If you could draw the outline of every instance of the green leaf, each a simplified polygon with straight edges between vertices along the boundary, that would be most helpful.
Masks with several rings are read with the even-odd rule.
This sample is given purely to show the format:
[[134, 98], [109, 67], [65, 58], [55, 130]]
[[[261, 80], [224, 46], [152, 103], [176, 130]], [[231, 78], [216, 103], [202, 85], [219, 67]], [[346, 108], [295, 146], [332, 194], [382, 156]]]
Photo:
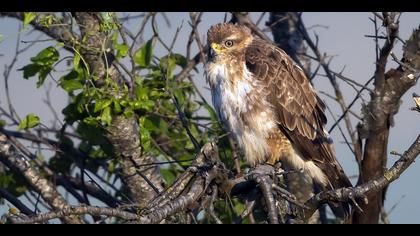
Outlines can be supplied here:
[[4, 38], [4, 35], [0, 33], [0, 42], [2, 42]]
[[70, 93], [76, 90], [82, 89], [84, 85], [79, 81], [75, 80], [61, 80], [60, 82], [60, 86], [66, 91]]
[[49, 73], [51, 72], [52, 68], [44, 68], [40, 70], [38, 80], [36, 84], [38, 89], [40, 87], [41, 87], [45, 81], [46, 78]]
[[109, 124], [110, 126], [112, 121], [111, 110], [109, 106], [108, 106], [103, 109], [103, 110], [100, 118], [102, 122], [109, 126]]
[[115, 163], [111, 162], [110, 162], [107, 168], [108, 172], [114, 173], [114, 172], [116, 168]]
[[155, 102], [151, 100], [147, 100], [143, 102], [142, 103], [142, 108], [146, 110], [146, 111], [150, 111], [154, 108], [155, 104]]
[[61, 48], [65, 46], [66, 45], [62, 42], [58, 42], [55, 46], [57, 48]]
[[54, 64], [59, 58], [59, 54], [55, 47], [51, 46], [49, 46], [37, 54], [36, 56], [31, 58], [31, 61], [35, 63], [36, 64], [44, 66], [50, 66]]
[[73, 62], [73, 66], [74, 68], [78, 68], [80, 60], [81, 59], [79, 53], [75, 53], [74, 55]]
[[92, 117], [87, 117], [83, 119], [84, 124], [94, 127], [96, 127], [98, 124], [98, 120], [96, 118]]
[[[109, 141], [108, 143], [107, 139], [104, 134], [105, 131], [100, 127], [98, 125], [98, 121], [94, 118], [89, 119], [85, 119], [84, 122], [80, 122], [77, 128], [77, 133], [79, 133], [83, 139], [81, 140], [87, 141], [92, 145], [99, 145], [104, 148], [105, 147], [109, 146]], [[90, 122], [93, 124], [86, 123], [86, 121]]]
[[185, 98], [184, 94], [182, 90], [179, 89], [174, 91], [174, 95], [176, 98], [181, 109], [182, 108], [183, 108], [185, 102]]
[[113, 100], [113, 104], [114, 112], [116, 113], [120, 113], [122, 110], [120, 103], [116, 100]]
[[117, 50], [117, 59], [127, 56], [129, 49], [129, 47], [127, 45], [123, 44], [117, 44], [113, 47]]
[[84, 93], [80, 93], [75, 96], [71, 96], [71, 103], [66, 106], [62, 111], [62, 113], [65, 117], [65, 121], [71, 124], [75, 122], [76, 121], [84, 119], [88, 115], [85, 110], [84, 105], [87, 101], [87, 99]]
[[191, 150], [195, 148], [195, 146], [193, 144], [189, 139], [186, 143], [185, 148], [186, 149]]
[[110, 37], [110, 42], [113, 42], [111, 43], [115, 45], [116, 44], [117, 44], [119, 33], [120, 32], [116, 31], [112, 33]]
[[24, 12], [23, 21], [24, 28], [26, 26], [33, 21], [36, 17], [36, 13], [34, 12]]
[[148, 93], [147, 95], [148, 90], [147, 87], [143, 87], [137, 86], [135, 90], [136, 96], [138, 100], [148, 100]]
[[40, 122], [40, 118], [34, 114], [32, 113], [30, 113], [21, 121], [18, 127], [19, 130], [32, 128], [38, 126]]
[[136, 86], [143, 86], [143, 81], [144, 81], [141, 76], [137, 75], [135, 77], [135, 82]]
[[133, 116], [134, 115], [134, 111], [130, 109], [126, 109], [123, 113], [123, 114], [125, 118], [129, 118]]
[[166, 56], [162, 58], [161, 57], [160, 64], [161, 68], [166, 72], [166, 77], [168, 78], [172, 78], [173, 70], [174, 70], [176, 66], [176, 62], [175, 58]]
[[19, 70], [23, 71], [23, 75], [24, 79], [27, 79], [36, 75], [42, 68], [42, 67], [36, 64], [29, 64], [20, 69]]
[[112, 100], [108, 99], [104, 99], [96, 101], [94, 109], [94, 112], [97, 112], [102, 110], [109, 106], [112, 102]]
[[13, 183], [14, 178], [12, 174], [7, 174], [3, 175], [0, 175], [0, 188], [6, 188], [11, 184]]
[[153, 52], [153, 44], [154, 38], [148, 40], [145, 45], [140, 48], [136, 51], [134, 56], [134, 60], [139, 66], [144, 68], [149, 66], [152, 58]]
[[180, 66], [181, 67], [185, 67], [187, 65], [187, 61], [186, 57], [183, 56], [183, 55], [176, 53], [170, 55], [171, 59], [173, 59], [176, 65]]
[[58, 138], [60, 143], [68, 147], [73, 147], [74, 145], [73, 141], [71, 141], [73, 140], [63, 134], [57, 134], [56, 137]]
[[79, 74], [77, 71], [73, 70], [70, 73], [64, 76], [59, 80], [59, 84], [65, 91], [69, 92], [69, 93], [79, 89], [82, 89], [84, 85], [83, 85], [79, 79]]
[[152, 115], [148, 116], [144, 116], [143, 127], [151, 131], [157, 131], [165, 133], [168, 132], [168, 125], [165, 120], [158, 116]]
[[37, 88], [39, 88], [44, 82], [48, 74], [52, 71], [52, 67], [55, 62], [59, 59], [59, 54], [57, 50], [53, 47], [51, 46], [46, 48], [37, 54], [36, 56], [31, 58], [32, 64], [27, 65], [20, 69], [18, 70], [23, 70], [24, 72], [23, 78], [27, 79], [30, 77], [35, 76], [38, 72], [39, 74], [39, 78], [37, 82]]
[[147, 128], [140, 127], [140, 135], [141, 145], [146, 151], [150, 148], [151, 142], [151, 138], [149, 130], [145, 129]]
[[170, 169], [165, 169], [161, 168], [160, 171], [161, 174], [165, 181], [168, 185], [173, 183], [173, 180], [174, 182], [176, 176], [174, 174]]
[[150, 77], [154, 79], [160, 78], [162, 77], [161, 70], [159, 69], [155, 69], [157, 70], [153, 70], [149, 75], [146, 76], [149, 77]]

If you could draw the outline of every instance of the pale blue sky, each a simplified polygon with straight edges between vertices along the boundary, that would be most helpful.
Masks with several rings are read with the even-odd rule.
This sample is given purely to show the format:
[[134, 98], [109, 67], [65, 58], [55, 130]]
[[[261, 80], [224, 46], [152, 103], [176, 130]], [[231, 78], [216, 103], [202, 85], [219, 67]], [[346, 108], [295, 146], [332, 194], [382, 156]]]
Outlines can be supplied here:
[[[367, 17], [372, 17], [372, 13], [348, 13], [344, 12], [336, 13], [311, 12], [302, 14], [307, 27], [314, 26], [309, 33], [315, 31], [319, 36], [319, 45], [320, 51], [332, 55], [336, 55], [331, 64], [331, 68], [335, 71], [341, 71], [345, 65], [344, 75], [357, 81], [363, 83], [373, 75], [375, 54], [373, 40], [363, 36], [369, 34], [373, 34], [373, 25]], [[420, 177], [420, 166], [415, 163], [389, 188], [385, 207], [388, 211], [395, 203], [400, 202], [390, 215], [391, 223], [420, 223], [420, 202], [420, 189], [417, 181]], [[38, 114], [42, 122], [48, 125], [53, 118], [52, 114], [43, 102], [45, 98], [45, 88], [35, 89], [35, 79], [23, 80], [21, 71], [13, 71], [10, 80], [11, 97], [19, 115], [23, 116], [31, 112]], [[411, 95], [414, 91], [420, 93], [418, 84], [404, 95], [400, 111], [395, 118], [396, 125], [392, 128], [390, 137], [389, 150], [394, 150], [401, 153], [406, 150], [420, 132], [420, 127], [418, 123], [420, 116], [408, 109], [413, 105]], [[185, 54], [185, 43], [188, 37], [190, 30], [188, 23], [189, 18], [188, 13], [167, 13], [172, 27], [167, 27], [162, 18], [158, 16], [160, 33], [169, 45], [176, 29], [183, 21], [183, 25], [173, 51]], [[0, 18], [0, 32], [3, 36], [3, 40], [0, 44], [0, 65], [9, 64], [14, 52], [19, 22], [13, 19]], [[335, 142], [338, 159], [342, 164], [349, 177], [358, 173], [354, 158], [346, 145], [342, 143], [343, 139], [336, 128], [331, 135]], [[419, 26], [420, 20], [420, 13], [404, 13], [400, 20], [400, 35], [401, 39], [407, 39], [413, 29]], [[223, 21], [224, 13], [205, 13], [199, 31], [204, 41], [207, 29], [213, 24]], [[37, 43], [32, 49], [22, 55], [14, 69], [20, 68], [29, 63], [29, 59], [52, 42]], [[67, 102], [66, 94], [52, 84], [51, 96], [53, 104], [60, 112]], [[317, 77], [314, 83], [317, 90], [333, 94], [331, 86], [325, 77]], [[211, 102], [210, 95], [207, 90], [201, 67], [200, 72], [194, 78], [206, 97]], [[355, 96], [354, 90], [343, 82], [339, 81], [348, 104]], [[325, 96], [321, 95], [337, 116], [341, 113], [336, 103]], [[0, 78], [0, 105], [5, 106], [4, 77]], [[37, 33], [28, 34], [28, 30], [21, 33], [21, 40], [32, 40], [36, 37]], [[138, 21], [131, 21], [127, 27], [138, 30], [139, 25]], [[393, 52], [399, 57], [401, 56], [401, 43], [398, 43]], [[145, 39], [151, 38], [152, 33], [150, 27], [146, 27]], [[156, 51], [158, 56], [163, 56], [165, 52], [161, 47], [157, 46]], [[360, 114], [360, 102], [352, 110]], [[389, 156], [389, 164], [393, 164], [397, 157]], [[328, 127], [335, 123], [329, 115]], [[0, 205], [0, 214], [7, 208]], [[252, 13], [253, 19], [257, 18], [260, 14]], [[355, 119], [352, 119], [353, 125], [357, 124]], [[195, 46], [192, 55], [198, 50]], [[367, 102], [370, 96], [364, 96]], [[395, 63], [390, 63], [390, 66], [395, 67]], [[261, 24], [265, 23], [264, 19]]]

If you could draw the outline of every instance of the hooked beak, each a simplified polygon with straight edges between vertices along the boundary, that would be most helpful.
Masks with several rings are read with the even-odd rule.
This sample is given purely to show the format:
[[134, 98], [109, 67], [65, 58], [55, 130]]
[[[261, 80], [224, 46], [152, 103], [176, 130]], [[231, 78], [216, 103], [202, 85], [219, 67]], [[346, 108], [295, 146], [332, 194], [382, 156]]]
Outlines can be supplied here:
[[213, 59], [219, 54], [221, 50], [219, 45], [216, 43], [211, 43], [209, 50], [209, 59]]

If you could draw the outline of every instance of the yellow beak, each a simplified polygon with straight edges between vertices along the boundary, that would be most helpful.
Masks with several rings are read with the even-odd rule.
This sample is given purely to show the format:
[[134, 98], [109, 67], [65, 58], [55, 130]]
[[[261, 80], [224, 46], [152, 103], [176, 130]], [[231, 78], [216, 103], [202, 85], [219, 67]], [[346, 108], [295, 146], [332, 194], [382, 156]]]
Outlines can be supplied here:
[[219, 44], [215, 43], [211, 43], [211, 48], [217, 53], [215, 54], [219, 54], [221, 52], [221, 48]]

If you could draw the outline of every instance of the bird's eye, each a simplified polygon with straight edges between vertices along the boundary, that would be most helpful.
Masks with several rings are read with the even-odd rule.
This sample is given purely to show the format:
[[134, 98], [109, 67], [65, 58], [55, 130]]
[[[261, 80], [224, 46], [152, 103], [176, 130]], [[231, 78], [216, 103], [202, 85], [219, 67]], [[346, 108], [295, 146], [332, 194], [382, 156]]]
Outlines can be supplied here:
[[233, 45], [233, 41], [232, 40], [229, 40], [225, 41], [225, 46], [228, 47], [232, 47]]

